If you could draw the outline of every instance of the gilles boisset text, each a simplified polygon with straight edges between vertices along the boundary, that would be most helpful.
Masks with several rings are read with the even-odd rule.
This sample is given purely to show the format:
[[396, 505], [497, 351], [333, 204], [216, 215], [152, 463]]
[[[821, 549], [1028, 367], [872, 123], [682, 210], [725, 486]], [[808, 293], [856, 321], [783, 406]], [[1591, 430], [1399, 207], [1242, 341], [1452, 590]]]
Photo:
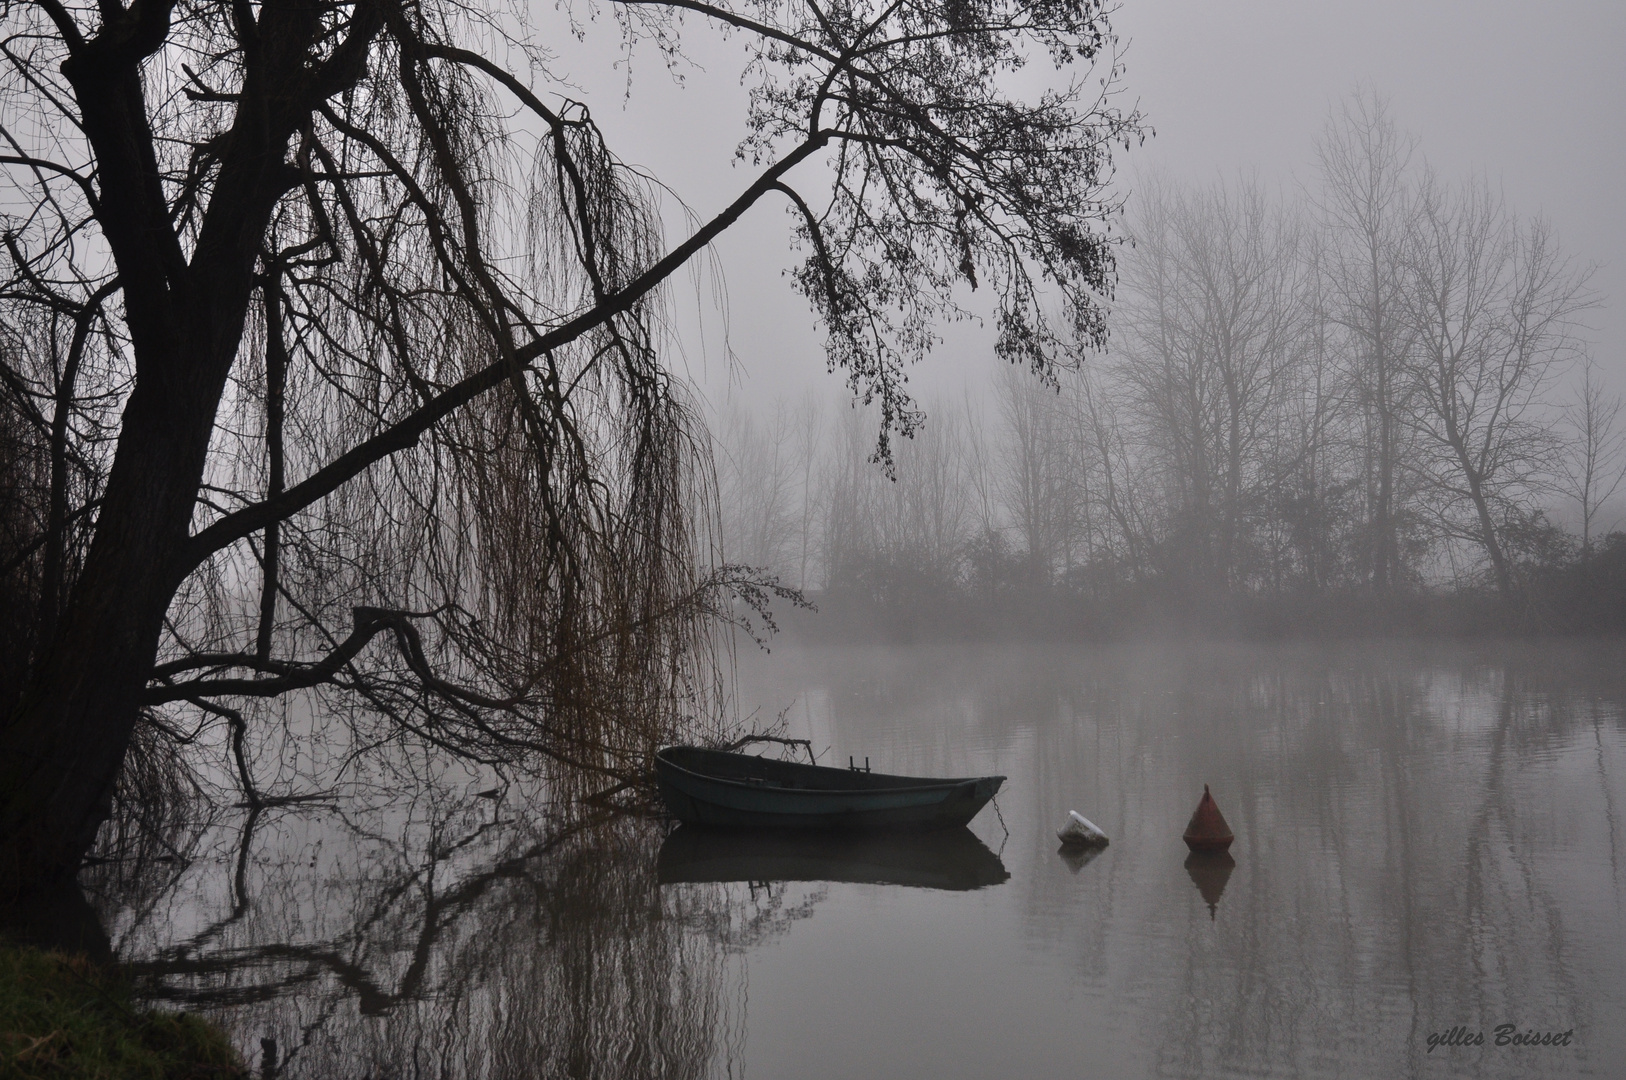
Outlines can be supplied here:
[[[1573, 1029], [1560, 1032], [1537, 1032], [1533, 1030], [1519, 1033], [1515, 1024], [1508, 1023], [1496, 1026], [1493, 1030], [1493, 1045], [1498, 1047], [1515, 1046], [1566, 1046], [1571, 1044]], [[1485, 1044], [1484, 1031], [1471, 1031], [1463, 1025], [1444, 1032], [1431, 1033], [1427, 1039], [1429, 1054], [1437, 1047], [1480, 1046]]]

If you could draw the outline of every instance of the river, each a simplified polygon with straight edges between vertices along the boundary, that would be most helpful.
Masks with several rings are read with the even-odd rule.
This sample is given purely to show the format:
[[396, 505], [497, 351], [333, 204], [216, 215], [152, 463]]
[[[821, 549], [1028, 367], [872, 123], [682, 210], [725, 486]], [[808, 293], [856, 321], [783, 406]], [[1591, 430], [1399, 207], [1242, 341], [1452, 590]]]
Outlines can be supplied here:
[[[1206, 1077], [1613, 1076], [1626, 1069], [1626, 873], [1626, 643], [1566, 641], [1537, 643], [1211, 644], [787, 647], [741, 657], [736, 692], [741, 713], [811, 740], [825, 764], [867, 759], [878, 772], [1008, 777], [967, 837], [786, 851], [677, 833], [644, 818], [545, 820], [515, 794], [408, 796], [357, 806], [324, 804], [225, 814], [197, 835], [192, 860], [96, 894], [118, 952], [151, 1000], [205, 1011], [225, 1025], [257, 1068], [284, 1077]], [[1238, 836], [1228, 861], [1191, 862], [1180, 834], [1206, 783]], [[1073, 808], [1102, 826], [1112, 843], [1094, 858], [1068, 857], [1053, 837]]]

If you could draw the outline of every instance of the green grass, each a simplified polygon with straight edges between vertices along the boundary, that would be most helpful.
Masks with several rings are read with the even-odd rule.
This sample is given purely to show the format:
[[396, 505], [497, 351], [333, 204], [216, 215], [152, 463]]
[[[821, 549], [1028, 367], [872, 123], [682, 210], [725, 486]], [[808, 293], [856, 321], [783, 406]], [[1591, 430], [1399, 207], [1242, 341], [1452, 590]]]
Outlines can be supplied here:
[[0, 1076], [10, 1080], [212, 1080], [246, 1080], [248, 1072], [221, 1030], [192, 1015], [141, 1009], [133, 1003], [130, 988], [117, 973], [84, 957], [19, 947], [0, 940]]

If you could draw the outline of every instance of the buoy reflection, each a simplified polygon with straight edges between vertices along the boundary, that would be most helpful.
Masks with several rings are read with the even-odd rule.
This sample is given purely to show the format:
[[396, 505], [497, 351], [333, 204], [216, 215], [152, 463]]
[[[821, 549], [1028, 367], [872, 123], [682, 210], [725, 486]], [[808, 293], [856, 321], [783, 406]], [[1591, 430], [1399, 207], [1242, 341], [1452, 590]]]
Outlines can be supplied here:
[[1098, 846], [1088, 847], [1073, 845], [1063, 845], [1058, 850], [1058, 854], [1064, 863], [1073, 874], [1077, 874], [1081, 869], [1100, 855], [1106, 848]]
[[1209, 908], [1211, 920], [1215, 918], [1218, 904], [1236, 863], [1233, 857], [1227, 852], [1223, 851], [1194, 851], [1189, 855], [1184, 864], [1189, 876]]

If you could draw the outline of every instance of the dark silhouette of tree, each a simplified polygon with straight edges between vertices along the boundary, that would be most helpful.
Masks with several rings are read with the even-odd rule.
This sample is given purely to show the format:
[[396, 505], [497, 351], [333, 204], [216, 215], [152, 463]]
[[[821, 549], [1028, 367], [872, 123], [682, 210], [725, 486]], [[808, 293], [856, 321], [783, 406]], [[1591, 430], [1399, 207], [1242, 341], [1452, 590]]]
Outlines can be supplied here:
[[[651, 745], [711, 711], [707, 642], [736, 589], [758, 603], [768, 594], [737, 568], [709, 566], [708, 464], [693, 412], [661, 363], [663, 282], [763, 199], [789, 200], [806, 257], [795, 277], [827, 327], [830, 362], [883, 411], [877, 458], [919, 419], [902, 386], [902, 366], [928, 352], [962, 281], [991, 292], [1001, 354], [1048, 376], [1064, 342], [1101, 343], [1113, 248], [1102, 227], [1111, 148], [1139, 137], [1138, 117], [1110, 100], [1118, 69], [1105, 11], [1095, 0], [838, 0], [828, 3], [631, 0], [605, 5], [628, 40], [677, 54], [683, 18], [744, 36], [752, 94], [741, 152], [755, 174], [725, 208], [671, 247], [662, 241], [649, 178], [621, 164], [584, 103], [567, 97], [545, 58], [575, 39], [540, 41], [517, 14], [440, 0], [33, 3], [6, 4], [0, 158], [6, 180], [0, 362], [8, 472], [2, 565], [28, 623], [8, 644], [0, 751], [0, 891], [72, 872], [95, 836], [138, 724], [183, 740], [276, 719], [274, 702], [299, 692], [366, 743], [408, 737], [475, 760], [628, 776]], [[1011, 95], [1012, 72], [1048, 59], [1060, 74], [1031, 101]]]

